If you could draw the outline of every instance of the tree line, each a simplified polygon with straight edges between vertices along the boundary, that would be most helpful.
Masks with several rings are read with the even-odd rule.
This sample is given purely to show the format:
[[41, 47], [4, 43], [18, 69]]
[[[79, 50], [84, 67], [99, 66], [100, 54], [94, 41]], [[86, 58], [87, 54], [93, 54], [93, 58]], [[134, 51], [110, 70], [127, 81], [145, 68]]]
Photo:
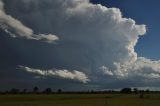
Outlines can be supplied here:
[[107, 90], [99, 91], [95, 90], [81, 91], [76, 91], [78, 92], [72, 91], [63, 91], [62, 89], [58, 89], [55, 91], [52, 90], [52, 88], [47, 88], [43, 90], [40, 90], [39, 87], [35, 86], [32, 90], [33, 91], [30, 91], [27, 89], [20, 90], [16, 88], [12, 88], [11, 90], [4, 92], [0, 92], [2, 94], [31, 94], [29, 93], [36, 94], [54, 94], [69, 93], [75, 93], [84, 94], [82, 93], [87, 94], [87, 93], [90, 94], [96, 94], [103, 93], [101, 94], [106, 93], [116, 93], [129, 94], [133, 93], [134, 94], [141, 94], [139, 95], [143, 96], [143, 94], [150, 93], [160, 93], [160, 91], [152, 91], [148, 89], [146, 90], [141, 90], [137, 88], [122, 88], [122, 89], [118, 91], [112, 90]]
[[35, 86], [31, 91], [27, 89], [26, 88], [22, 90], [15, 88], [10, 89], [9, 91], [1, 92], [0, 93], [3, 94], [30, 94], [31, 93], [36, 94], [47, 93], [45, 94], [58, 93], [62, 93], [62, 90], [61, 89], [57, 89], [57, 91], [52, 91], [52, 88], [47, 88], [42, 91], [38, 88], [40, 87]]

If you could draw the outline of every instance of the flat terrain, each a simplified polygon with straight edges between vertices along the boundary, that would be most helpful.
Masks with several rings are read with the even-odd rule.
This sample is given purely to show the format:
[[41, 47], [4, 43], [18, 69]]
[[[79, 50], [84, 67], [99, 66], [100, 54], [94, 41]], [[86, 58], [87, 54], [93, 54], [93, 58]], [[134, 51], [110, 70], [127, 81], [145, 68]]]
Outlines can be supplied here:
[[149, 94], [145, 95], [145, 98], [141, 99], [140, 100], [139, 95], [131, 94], [48, 94], [50, 95], [40, 94], [39, 95], [33, 94], [22, 95], [18, 94], [20, 95], [0, 95], [0, 106], [160, 106], [160, 94]]

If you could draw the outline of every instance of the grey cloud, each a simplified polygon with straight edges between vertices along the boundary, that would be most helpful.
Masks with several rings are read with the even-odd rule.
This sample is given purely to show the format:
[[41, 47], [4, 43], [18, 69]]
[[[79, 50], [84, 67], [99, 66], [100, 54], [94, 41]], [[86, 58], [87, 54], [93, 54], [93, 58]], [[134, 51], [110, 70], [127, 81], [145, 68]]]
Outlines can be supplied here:
[[0, 28], [13, 37], [23, 37], [29, 39], [40, 40], [44, 40], [50, 43], [51, 42], [52, 42], [59, 39], [56, 35], [48, 34], [49, 35], [45, 34], [37, 34], [39, 35], [34, 34], [34, 31], [26, 26], [22, 24], [23, 23], [13, 17], [5, 13], [4, 9], [4, 5], [2, 1], [0, 1]]

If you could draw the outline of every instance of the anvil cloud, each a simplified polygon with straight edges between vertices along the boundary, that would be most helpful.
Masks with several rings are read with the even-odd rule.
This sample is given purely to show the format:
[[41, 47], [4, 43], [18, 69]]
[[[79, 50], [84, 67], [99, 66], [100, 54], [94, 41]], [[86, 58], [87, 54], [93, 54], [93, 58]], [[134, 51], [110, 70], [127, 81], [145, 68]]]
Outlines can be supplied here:
[[[41, 75], [46, 72], [48, 77], [49, 75], [56, 76], [67, 78], [70, 79], [82, 80], [82, 82], [87, 82], [89, 78], [90, 82], [100, 86], [99, 87], [103, 86], [105, 84], [113, 84], [113, 85], [118, 83], [123, 85], [126, 81], [131, 82], [137, 86], [141, 86], [145, 85], [152, 86], [152, 84], [159, 82], [160, 74], [160, 61], [153, 61], [144, 57], [138, 57], [135, 51], [135, 47], [138, 41], [139, 37], [143, 37], [146, 33], [146, 25], [138, 25], [132, 18], [124, 18], [119, 8], [108, 8], [99, 4], [93, 4], [88, 0], [15, 0], [9, 1], [5, 3], [11, 4], [9, 8], [15, 8], [12, 11], [16, 18], [11, 17], [11, 15], [7, 14], [4, 10], [2, 0], [0, 6], [0, 23], [2, 28], [12, 36], [17, 37], [24, 37], [28, 39], [34, 39], [39, 40], [44, 39], [50, 42], [56, 40], [60, 38], [58, 43], [54, 47], [53, 49], [48, 50], [48, 52], [53, 51], [53, 59], [51, 54], [50, 59], [56, 60], [61, 65], [56, 66], [54, 63], [52, 67], [58, 67], [62, 65], [62, 69], [68, 69], [81, 70], [81, 72], [77, 71], [61, 70], [58, 71], [54, 70], [50, 71], [46, 71], [39, 69], [35, 69], [27, 67], [23, 67], [25, 71]], [[28, 24], [30, 26], [38, 32], [51, 33], [50, 35], [39, 34], [35, 35], [33, 30], [23, 25], [22, 22], [27, 23], [32, 23], [32, 25]], [[61, 75], [61, 73], [65, 73], [66, 77]], [[12, 30], [15, 33], [12, 35]], [[133, 84], [128, 86], [134, 86]]]

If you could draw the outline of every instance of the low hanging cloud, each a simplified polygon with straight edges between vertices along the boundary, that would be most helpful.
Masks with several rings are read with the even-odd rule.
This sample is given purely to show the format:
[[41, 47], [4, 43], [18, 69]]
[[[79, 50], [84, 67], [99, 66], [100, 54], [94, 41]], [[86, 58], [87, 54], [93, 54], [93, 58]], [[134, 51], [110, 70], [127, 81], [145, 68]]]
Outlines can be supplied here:
[[[129, 81], [133, 81], [134, 83], [143, 82], [136, 86], [143, 86], [147, 84], [150, 86], [153, 84], [158, 85], [160, 76], [160, 61], [153, 61], [144, 57], [139, 57], [135, 51], [135, 47], [138, 41], [139, 37], [143, 37], [146, 33], [147, 30], [145, 25], [139, 25], [132, 19], [123, 17], [122, 12], [117, 8], [108, 8], [99, 4], [93, 4], [88, 0], [11, 0], [4, 0], [12, 4], [10, 8], [15, 8], [12, 11], [16, 16], [24, 22], [29, 22], [34, 24], [31, 26], [39, 31], [55, 33], [57, 35], [56, 39], [61, 38], [60, 42], [55, 47], [50, 50], [46, 51], [47, 52], [53, 51], [53, 58], [50, 56], [52, 60], [59, 65], [66, 66], [72, 69], [76, 66], [77, 70], [82, 70], [82, 72], [76, 71], [71, 72], [67, 70], [49, 70], [47, 71], [38, 69], [34, 69], [27, 67], [20, 67], [28, 72], [35, 73], [41, 75], [62, 77], [62, 78], [79, 80], [85, 83], [85, 82], [89, 81], [96, 84], [100, 87], [112, 83], [112, 85], [117, 84], [117, 82], [121, 81], [120, 85], [123, 86], [123, 82]], [[53, 35], [47, 36], [42, 34], [34, 35], [32, 30], [28, 28], [21, 24], [21, 23], [5, 13], [2, 7], [0, 7], [0, 11], [2, 15], [0, 15], [0, 23], [5, 23], [0, 26], [8, 31], [8, 30], [13, 28], [16, 33], [20, 36], [24, 36], [29, 39], [35, 39], [39, 40], [43, 38], [55, 40]], [[20, 25], [11, 24], [13, 21]], [[148, 84], [148, 81], [152, 81], [152, 83]], [[2, 25], [7, 25], [7, 29], [6, 26], [2, 26]], [[89, 80], [87, 76], [90, 76]], [[87, 75], [83, 74], [86, 73]]]
[[4, 6], [4, 2], [3, 4], [2, 0], [0, 0], [0, 28], [10, 35], [10, 36], [15, 38], [18, 37], [22, 37], [28, 39], [39, 40], [43, 40], [49, 43], [50, 43], [54, 41], [59, 39], [56, 35], [50, 34], [34, 34], [34, 31], [26, 26], [21, 23], [23, 22], [21, 22], [10, 15], [9, 16], [6, 12], [5, 14]]
[[48, 77], [59, 77], [64, 79], [68, 79], [75, 80], [79, 81], [83, 83], [87, 83], [89, 80], [87, 76], [82, 72], [74, 70], [75, 71], [71, 72], [65, 69], [61, 70], [54, 69], [48, 70], [35, 69], [23, 66], [19, 66], [20, 69], [30, 73], [33, 73], [41, 76]]
[[152, 61], [149, 59], [147, 59], [143, 57], [138, 57], [138, 59], [132, 64], [130, 64], [127, 66], [128, 65], [124, 66], [126, 65], [121, 66], [121, 64], [116, 64], [115, 62], [115, 67], [116, 65], [117, 69], [112, 71], [107, 68], [108, 67], [103, 66], [100, 68], [102, 73], [106, 74], [106, 75], [121, 79], [122, 77], [122, 79], [126, 79], [138, 77], [142, 79], [140, 80], [147, 80], [145, 79], [152, 80], [159, 80], [160, 76], [160, 61]]

